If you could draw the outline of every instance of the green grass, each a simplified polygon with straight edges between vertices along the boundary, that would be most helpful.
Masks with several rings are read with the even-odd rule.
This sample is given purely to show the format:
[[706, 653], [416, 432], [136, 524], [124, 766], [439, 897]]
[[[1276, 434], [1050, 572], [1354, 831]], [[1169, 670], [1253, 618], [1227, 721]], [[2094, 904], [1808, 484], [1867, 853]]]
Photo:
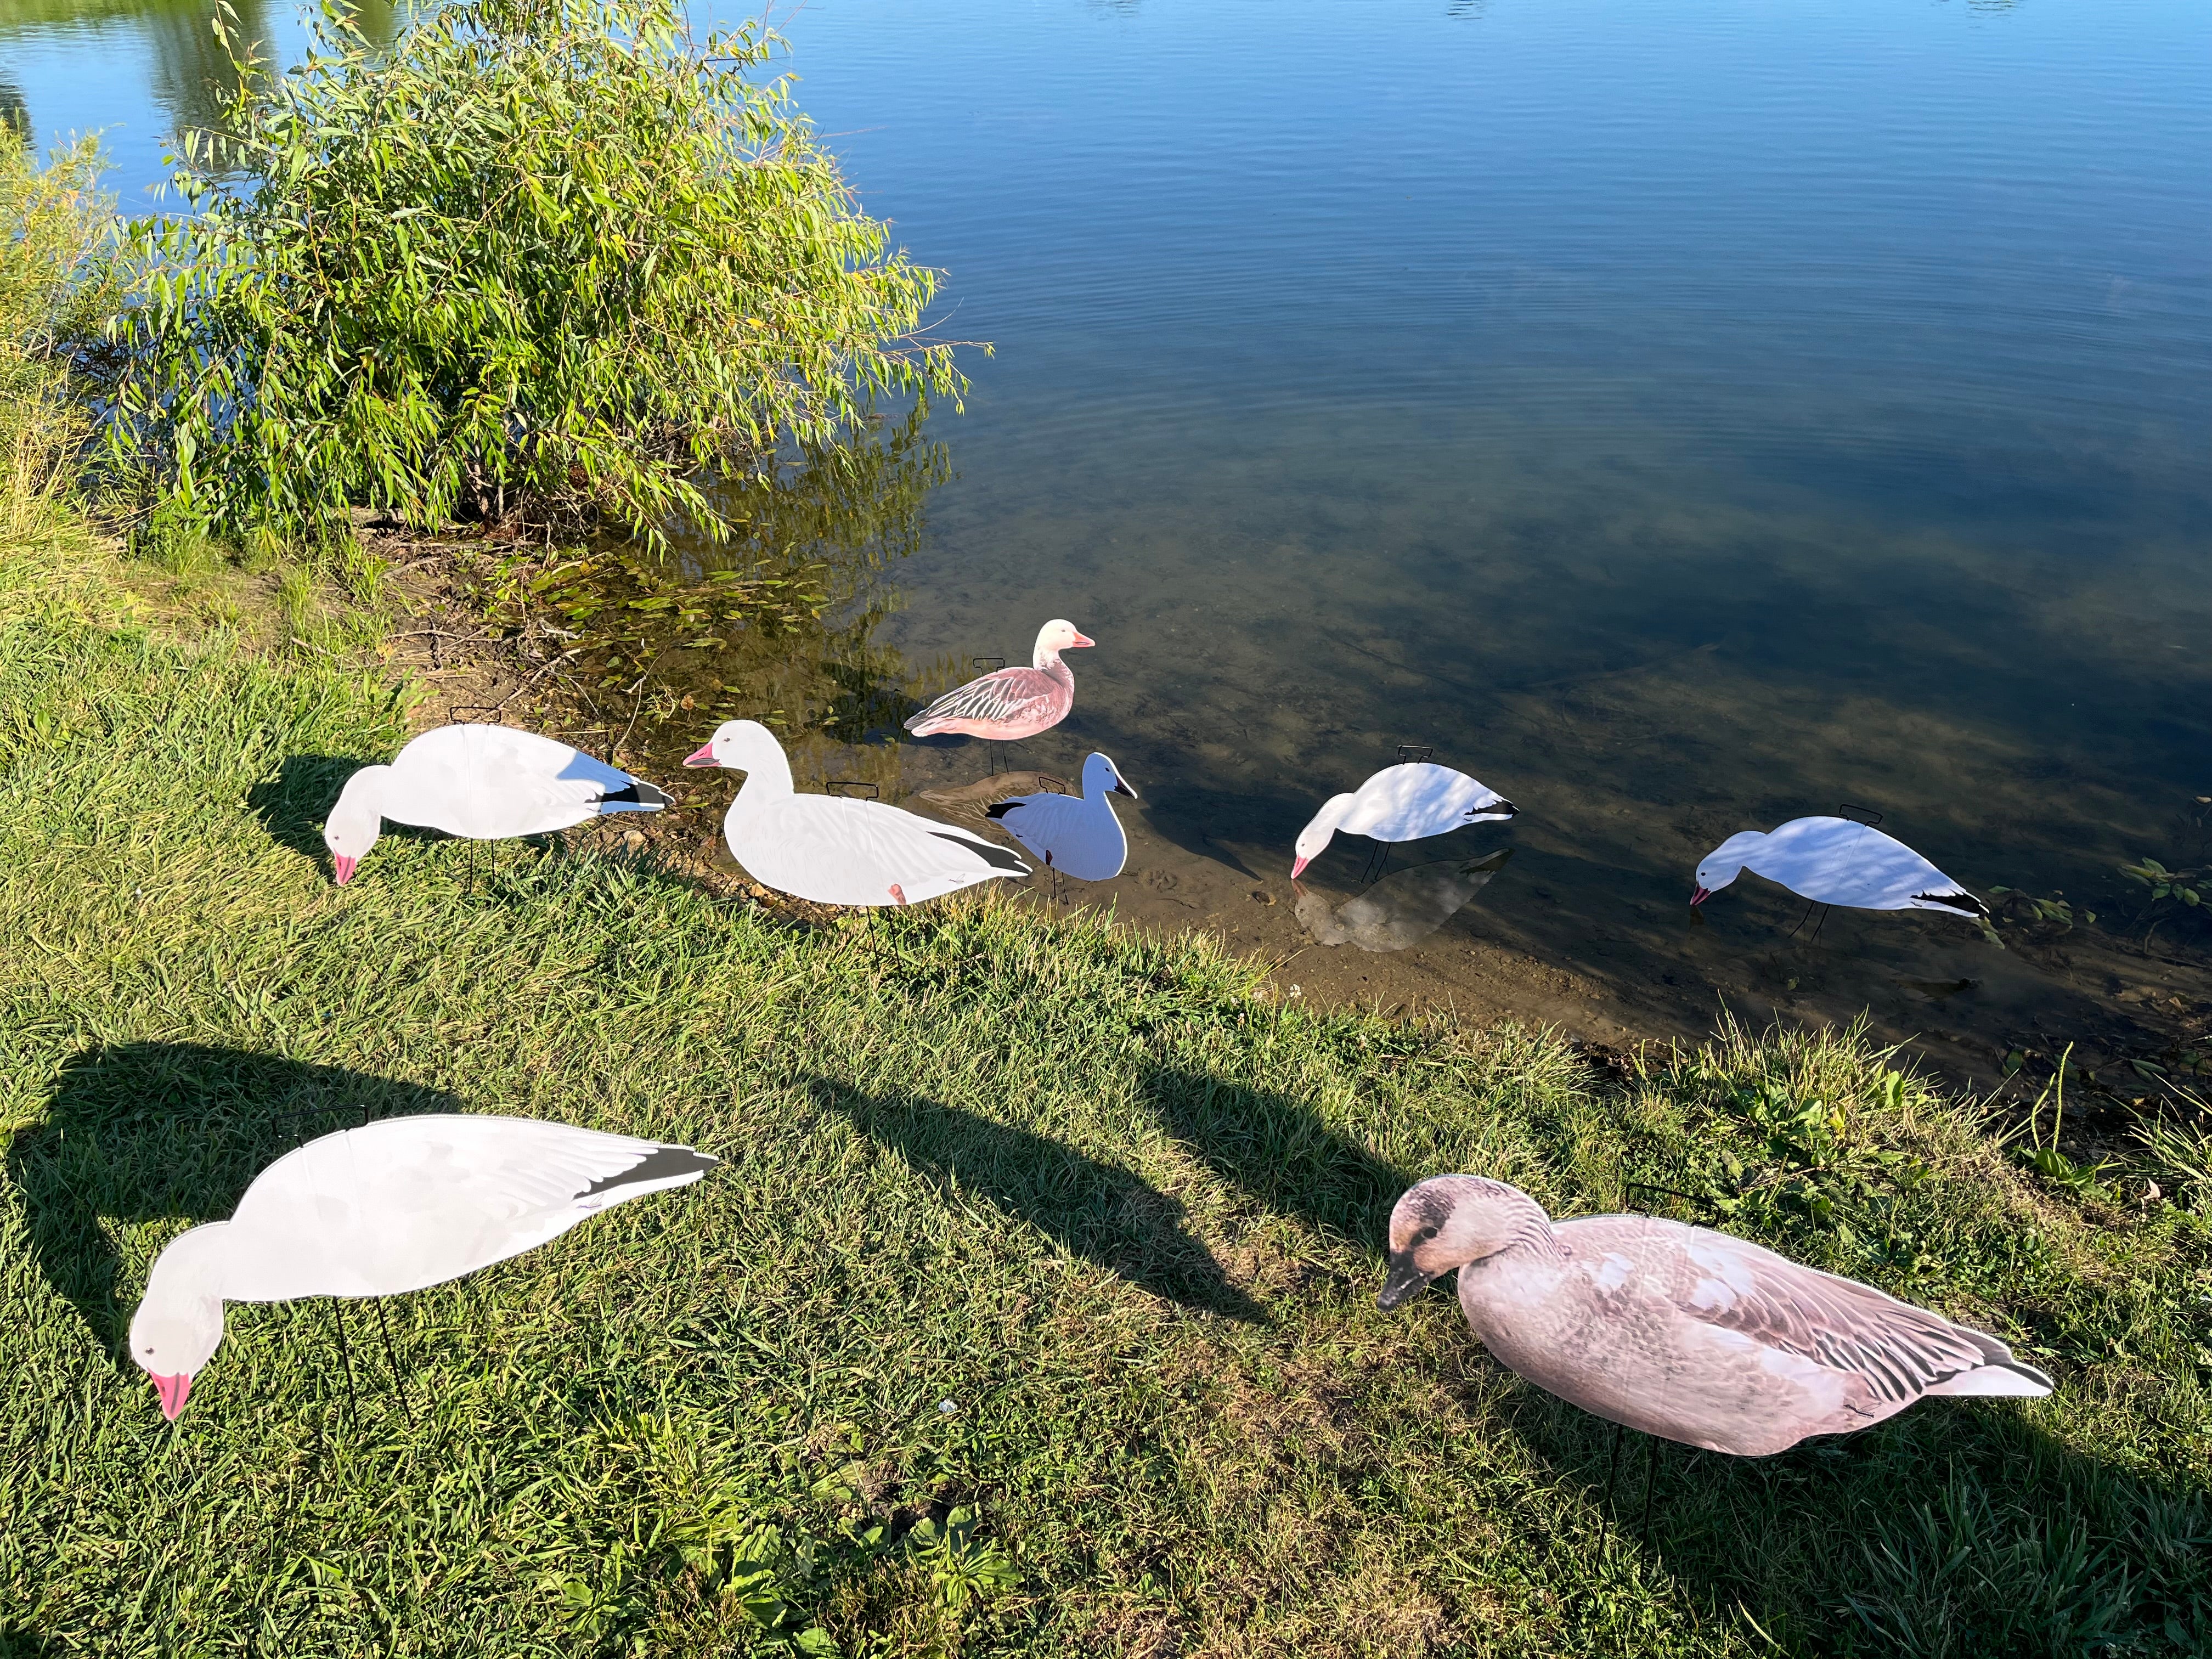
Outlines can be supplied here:
[[[343, 892], [328, 884], [313, 829], [344, 770], [400, 739], [401, 700], [322, 653], [257, 656], [219, 629], [178, 638], [137, 622], [88, 550], [0, 552], [0, 1654], [144, 1655], [925, 1653], [1256, 1655], [2184, 1652], [2212, 1640], [2206, 1505], [2209, 1214], [2162, 1201], [2117, 1211], [2038, 1182], [1971, 1112], [1844, 1037], [1735, 1035], [1615, 1076], [1540, 1031], [1406, 1024], [1272, 1000], [1258, 972], [1218, 950], [987, 901], [807, 932], [614, 856], [514, 853], [469, 895], [455, 845], [390, 835]], [[1382, 1220], [1408, 1176], [1454, 1168], [1503, 1176], [1563, 1214], [1629, 1204], [1720, 1222], [2006, 1334], [2061, 1378], [2051, 1401], [1929, 1401], [1866, 1433], [1753, 1463], [1660, 1446], [1648, 1536], [1640, 1537], [1646, 1443], [1631, 1440], [1609, 1492], [1610, 1431], [1488, 1361], [1442, 1291], [1389, 1316], [1375, 1309]], [[280, 1148], [368, 1113], [461, 1107], [691, 1140], [726, 1162], [696, 1188], [633, 1203], [480, 1279], [386, 1304], [396, 1376], [372, 1311], [348, 1316], [351, 1390], [329, 1303], [240, 1308], [174, 1429], [116, 1345], [153, 1255], [184, 1224], [220, 1215]]]

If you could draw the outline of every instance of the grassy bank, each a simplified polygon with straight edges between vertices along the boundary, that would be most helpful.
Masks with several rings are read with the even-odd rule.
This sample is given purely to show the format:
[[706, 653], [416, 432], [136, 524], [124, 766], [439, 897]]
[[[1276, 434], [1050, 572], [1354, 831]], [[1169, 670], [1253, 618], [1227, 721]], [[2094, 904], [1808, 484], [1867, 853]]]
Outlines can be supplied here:
[[[0, 1209], [0, 1654], [1000, 1653], [1259, 1654], [2181, 1651], [2212, 1638], [2206, 1517], [2207, 1215], [2166, 1199], [2119, 1211], [2037, 1182], [1951, 1103], [1844, 1040], [1743, 1038], [1604, 1073], [1540, 1032], [1403, 1024], [1267, 1000], [1255, 972], [1199, 939], [1165, 943], [1000, 900], [805, 932], [616, 856], [517, 854], [470, 894], [455, 845], [390, 836], [348, 890], [328, 884], [313, 830], [347, 766], [389, 754], [404, 724], [395, 691], [311, 648], [264, 655], [229, 634], [137, 621], [98, 548], [22, 536], [0, 555], [0, 1079], [8, 1137]], [[1632, 1441], [1609, 1488], [1610, 1431], [1491, 1364], [1442, 1291], [1392, 1316], [1375, 1310], [1382, 1218], [1407, 1176], [1455, 1168], [1511, 1178], [1562, 1213], [1625, 1205], [1705, 1217], [2007, 1334], [2062, 1379], [2051, 1401], [1932, 1401], [1861, 1436], [1752, 1463], [1661, 1447], [1644, 1537], [1644, 1446]], [[459, 1108], [526, 1114], [695, 1142], [727, 1162], [696, 1188], [630, 1206], [474, 1282], [408, 1297], [337, 1328], [326, 1304], [241, 1309], [173, 1431], [116, 1344], [155, 1253], [185, 1222], [219, 1216], [281, 1148], [369, 1113]]]

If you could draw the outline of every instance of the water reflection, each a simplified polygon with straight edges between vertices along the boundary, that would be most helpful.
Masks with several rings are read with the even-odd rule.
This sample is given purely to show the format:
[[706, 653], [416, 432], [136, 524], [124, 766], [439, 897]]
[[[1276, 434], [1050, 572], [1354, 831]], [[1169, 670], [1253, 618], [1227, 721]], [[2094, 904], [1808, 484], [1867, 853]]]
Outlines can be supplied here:
[[33, 141], [33, 128], [27, 106], [20, 88], [7, 78], [0, 77], [0, 125], [12, 130], [21, 142], [27, 144]]
[[1462, 910], [1511, 858], [1513, 849], [1507, 847], [1475, 860], [1443, 860], [1389, 874], [1349, 902], [1334, 907], [1323, 893], [1295, 882], [1297, 920], [1317, 944], [1332, 947], [1351, 943], [1370, 953], [1404, 951], [1432, 934]]
[[[21, 33], [88, 35], [143, 44], [151, 99], [165, 116], [171, 136], [190, 129], [213, 131], [239, 90], [240, 80], [231, 49], [217, 39], [213, 27], [217, 9], [211, 0], [0, 0], [0, 37]], [[280, 65], [296, 60], [303, 44], [295, 8], [263, 0], [233, 0], [226, 26], [239, 48], [258, 61]], [[398, 13], [391, 0], [360, 0], [356, 15], [364, 33], [374, 45], [389, 44]], [[0, 118], [29, 136], [36, 131], [21, 91], [0, 81]]]
[[[507, 575], [514, 601], [566, 635], [597, 728], [665, 772], [721, 720], [746, 717], [767, 723], [784, 742], [801, 787], [833, 777], [863, 780], [896, 794], [898, 721], [916, 705], [905, 689], [917, 675], [898, 652], [875, 643], [873, 631], [900, 604], [887, 573], [920, 544], [927, 495], [952, 475], [945, 447], [924, 436], [925, 409], [916, 408], [896, 426], [799, 454], [769, 472], [723, 484], [717, 504], [739, 532], [726, 544], [677, 536], [670, 556], [657, 558], [634, 544], [605, 544], [580, 555], [516, 561]], [[954, 671], [951, 663], [928, 665], [920, 678], [945, 679]]]

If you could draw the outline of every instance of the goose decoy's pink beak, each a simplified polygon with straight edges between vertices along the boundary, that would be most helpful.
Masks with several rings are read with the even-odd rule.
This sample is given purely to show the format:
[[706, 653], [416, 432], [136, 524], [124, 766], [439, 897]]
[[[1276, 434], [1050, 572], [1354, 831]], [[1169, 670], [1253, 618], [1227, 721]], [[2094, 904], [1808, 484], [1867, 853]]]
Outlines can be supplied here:
[[163, 1376], [149, 1373], [159, 1395], [161, 1410], [165, 1419], [173, 1421], [179, 1416], [186, 1402], [192, 1379], [190, 1374]]
[[683, 763], [685, 768], [700, 768], [713, 767], [719, 764], [713, 753], [713, 744], [709, 742], [687, 757]]
[[1291, 878], [1294, 881], [1298, 878], [1310, 862], [1310, 859], [1299, 857], [1295, 860], [1291, 871]]
[[1075, 634], [1071, 642], [1071, 647], [1087, 647], [1095, 646], [1094, 641], [1079, 632]]
[[1711, 892], [1700, 885], [1696, 888], [1690, 902], [1693, 908], [1711, 896]]
[[357, 868], [358, 858], [333, 854], [333, 868], [336, 884], [342, 887], [349, 883]]

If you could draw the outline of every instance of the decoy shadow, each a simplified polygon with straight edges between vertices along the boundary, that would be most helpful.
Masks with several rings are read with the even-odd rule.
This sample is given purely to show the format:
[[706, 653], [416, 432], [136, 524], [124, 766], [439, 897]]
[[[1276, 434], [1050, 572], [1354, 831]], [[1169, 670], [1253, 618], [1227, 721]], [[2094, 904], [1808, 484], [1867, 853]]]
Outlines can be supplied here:
[[1227, 1279], [1218, 1262], [1184, 1224], [1182, 1206], [1127, 1170], [1091, 1157], [1064, 1143], [920, 1097], [871, 1095], [818, 1075], [806, 1081], [811, 1096], [849, 1120], [860, 1132], [934, 1181], [981, 1196], [1011, 1218], [1033, 1225], [1066, 1249], [1166, 1300], [1248, 1322], [1264, 1322], [1264, 1311]]
[[273, 1055], [187, 1043], [137, 1042], [94, 1048], [70, 1060], [54, 1086], [46, 1121], [16, 1133], [8, 1151], [9, 1174], [23, 1197], [31, 1247], [50, 1285], [75, 1308], [95, 1338], [122, 1362], [131, 1309], [117, 1299], [118, 1256], [108, 1229], [172, 1217], [198, 1223], [227, 1218], [258, 1172], [283, 1153], [319, 1135], [386, 1116], [467, 1109], [456, 1097], [434, 1089]]
[[1414, 1178], [1329, 1125], [1313, 1107], [1288, 1095], [1220, 1078], [1193, 1066], [1161, 1066], [1146, 1073], [1142, 1090], [1167, 1129], [1215, 1173], [1269, 1208], [1297, 1216], [1317, 1229], [1355, 1241], [1379, 1260], [1383, 1251], [1389, 1218], [1398, 1197]]
[[247, 806], [259, 818], [270, 837], [282, 846], [327, 866], [328, 861], [320, 829], [351, 774], [364, 766], [379, 763], [364, 757], [342, 757], [316, 754], [287, 756], [275, 775], [255, 785], [247, 795]]

